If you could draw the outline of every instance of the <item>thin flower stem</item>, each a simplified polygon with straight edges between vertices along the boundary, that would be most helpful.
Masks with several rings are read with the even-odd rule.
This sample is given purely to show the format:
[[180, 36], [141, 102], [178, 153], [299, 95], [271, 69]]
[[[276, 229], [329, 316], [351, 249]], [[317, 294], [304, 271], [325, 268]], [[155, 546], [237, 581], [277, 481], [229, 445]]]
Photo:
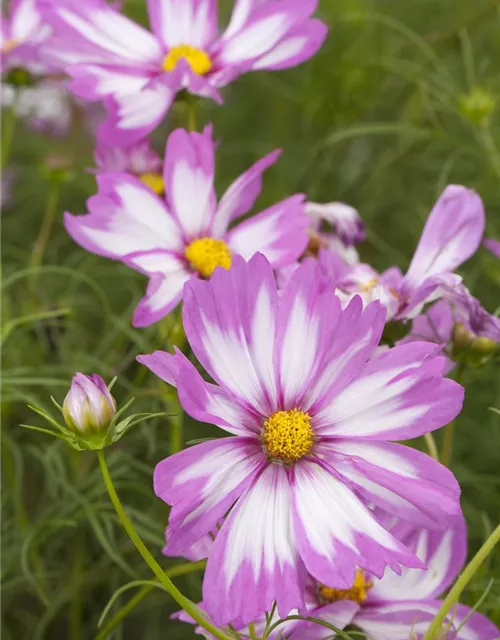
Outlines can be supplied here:
[[438, 634], [447, 615], [453, 605], [459, 601], [460, 596], [469, 582], [493, 549], [500, 541], [500, 524], [499, 524], [472, 559], [458, 578], [445, 599], [422, 640], [437, 640]]
[[16, 122], [15, 101], [9, 109], [5, 109], [2, 114], [2, 135], [1, 150], [0, 169], [3, 170], [7, 164], [10, 155], [10, 151], [15, 129]]
[[430, 454], [432, 458], [433, 458], [437, 461], [439, 461], [439, 455], [436, 443], [432, 433], [428, 433], [424, 434], [424, 438]]
[[95, 638], [95, 640], [106, 640], [114, 630], [142, 601], [154, 588], [152, 585], [146, 585], [139, 590], [136, 595], [131, 598], [113, 617], [103, 629], [99, 632]]
[[49, 184], [49, 190], [45, 212], [40, 230], [34, 243], [29, 265], [30, 268], [38, 268], [42, 263], [44, 255], [51, 233], [52, 227], [57, 213], [61, 182], [58, 180], [51, 180]]
[[189, 131], [197, 131], [197, 102], [196, 98], [187, 97], [189, 98], [186, 100], [187, 118], [187, 127]]
[[181, 593], [166, 574], [147, 548], [138, 534], [123, 507], [116, 491], [109, 472], [103, 451], [99, 450], [97, 453], [104, 482], [114, 508], [123, 527], [146, 563], [164, 588], [183, 609], [199, 624], [213, 636], [221, 640], [235, 640], [209, 622], [202, 614], [201, 610], [190, 600]]

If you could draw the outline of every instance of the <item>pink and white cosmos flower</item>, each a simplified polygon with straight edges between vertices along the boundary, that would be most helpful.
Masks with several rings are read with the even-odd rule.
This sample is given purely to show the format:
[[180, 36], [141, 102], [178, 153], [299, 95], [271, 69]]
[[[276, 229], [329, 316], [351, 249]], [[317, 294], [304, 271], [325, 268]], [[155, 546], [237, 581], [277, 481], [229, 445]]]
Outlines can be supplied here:
[[2, 10], [1, 31], [1, 66], [3, 74], [10, 68], [21, 67], [35, 74], [43, 74], [49, 72], [44, 56], [44, 48], [52, 34], [52, 29], [43, 19], [39, 10], [37, 0], [12, 0], [9, 4], [8, 14], [4, 15]]
[[101, 131], [110, 144], [126, 145], [149, 134], [164, 117], [178, 92], [185, 88], [190, 93], [222, 102], [219, 89], [243, 73], [253, 70], [276, 70], [295, 66], [314, 55], [325, 39], [327, 28], [321, 21], [310, 18], [319, 0], [236, 0], [230, 23], [224, 33], [218, 34], [216, 0], [151, 0], [147, 2], [152, 33], [107, 6], [100, 0], [42, 0], [46, 19], [54, 26], [58, 39], [53, 55], [73, 79], [71, 87], [75, 94], [87, 100], [104, 99], [110, 115]]
[[481, 242], [485, 224], [484, 205], [475, 191], [459, 185], [448, 185], [432, 209], [408, 270], [404, 276], [396, 266], [379, 275], [370, 265], [358, 264], [349, 267], [325, 252], [319, 257], [327, 274], [331, 275], [337, 288], [345, 301], [349, 301], [355, 294], [360, 294], [366, 303], [378, 298], [386, 305], [389, 319], [400, 319], [413, 318], [419, 314], [425, 304], [442, 297], [443, 291], [459, 286], [461, 279], [454, 271], [475, 253]]
[[134, 326], [146, 326], [158, 321], [170, 312], [181, 300], [184, 283], [194, 278], [209, 277], [217, 266], [229, 268], [233, 256], [238, 254], [248, 259], [257, 252], [264, 253], [274, 267], [284, 266], [299, 258], [307, 244], [307, 228], [309, 220], [304, 211], [304, 195], [293, 195], [229, 229], [231, 222], [251, 210], [261, 190], [263, 172], [276, 161], [280, 151], [275, 151], [260, 159], [228, 188], [218, 203], [214, 189], [215, 147], [210, 126], [200, 133], [177, 129], [168, 137], [163, 172], [165, 196], [161, 198], [140, 179], [127, 173], [114, 172], [97, 175], [98, 194], [88, 200], [89, 215], [76, 217], [66, 212], [64, 220], [67, 231], [78, 244], [96, 254], [120, 261], [150, 277], [147, 293], [136, 308], [133, 320]]
[[203, 588], [203, 604], [218, 625], [239, 620], [245, 625], [270, 608], [275, 599], [281, 616], [293, 609], [303, 609], [307, 572], [320, 582], [341, 589], [351, 588], [358, 566], [380, 578], [388, 565], [399, 573], [401, 566], [422, 567], [421, 561], [377, 521], [365, 503], [372, 502], [399, 517], [433, 529], [447, 528], [460, 517], [459, 486], [450, 471], [426, 455], [391, 441], [413, 438], [445, 425], [461, 411], [463, 387], [441, 376], [444, 362], [435, 345], [414, 342], [374, 355], [384, 327], [385, 310], [378, 301], [365, 307], [356, 296], [344, 311], [313, 259], [302, 263], [279, 296], [271, 264], [259, 253], [247, 263], [236, 256], [230, 270], [217, 269], [209, 281], [192, 281], [184, 288], [183, 325], [192, 350], [216, 384], [207, 383], [184, 355], [159, 352], [137, 358], [161, 378], [177, 387], [182, 406], [194, 419], [217, 425], [232, 436], [199, 444], [161, 461], [155, 469], [154, 484], [157, 495], [172, 507], [167, 532], [167, 554], [183, 554], [202, 538], [229, 512], [217, 535], [208, 561]]
[[[311, 576], [307, 582], [305, 598], [307, 608], [301, 614], [319, 619], [341, 630], [351, 623], [361, 628], [371, 640], [422, 640], [424, 634], [442, 604], [438, 597], [449, 588], [459, 573], [466, 559], [467, 538], [465, 522], [459, 521], [455, 527], [444, 531], [436, 532], [414, 527], [398, 521], [390, 527], [391, 533], [415, 553], [426, 566], [426, 570], [404, 568], [400, 576], [388, 570], [381, 579], [362, 570], [358, 570], [353, 584], [346, 590], [333, 589], [315, 581]], [[500, 636], [500, 630], [484, 616], [464, 605], [458, 605], [451, 610], [444, 622], [439, 636], [441, 640], [497, 640]], [[283, 637], [289, 640], [325, 640], [332, 637], [332, 631], [318, 624], [306, 621], [289, 620], [279, 624], [269, 638]], [[254, 622], [255, 630], [265, 630], [266, 620], [263, 616]], [[194, 622], [183, 612], [174, 616], [186, 622]], [[236, 628], [244, 636], [250, 635], [248, 628]], [[209, 637], [204, 629], [197, 627], [196, 632]], [[289, 615], [296, 615], [298, 611], [292, 611]]]

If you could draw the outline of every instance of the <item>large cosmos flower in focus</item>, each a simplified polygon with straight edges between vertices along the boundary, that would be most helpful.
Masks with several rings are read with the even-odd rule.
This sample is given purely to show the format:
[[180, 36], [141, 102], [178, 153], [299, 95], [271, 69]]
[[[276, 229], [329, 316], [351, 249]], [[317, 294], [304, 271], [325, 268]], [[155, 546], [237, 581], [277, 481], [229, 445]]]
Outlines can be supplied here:
[[160, 198], [151, 188], [151, 181], [120, 172], [100, 173], [97, 177], [99, 192], [88, 200], [89, 215], [82, 216], [65, 215], [65, 227], [75, 241], [91, 252], [118, 260], [150, 277], [146, 295], [137, 306], [133, 321], [135, 326], [150, 325], [168, 314], [181, 300], [184, 283], [193, 278], [209, 278], [217, 266], [229, 268], [235, 253], [248, 259], [257, 252], [265, 254], [274, 267], [282, 267], [296, 260], [304, 250], [308, 242], [307, 229], [310, 220], [304, 211], [304, 195], [295, 194], [229, 229], [230, 222], [250, 211], [261, 190], [262, 174], [276, 159], [280, 152], [275, 151], [260, 159], [228, 188], [218, 203], [214, 188], [215, 147], [210, 126], [203, 133], [189, 132], [179, 128], [168, 137], [163, 173], [165, 196]]
[[388, 565], [398, 573], [402, 566], [422, 567], [420, 560], [377, 521], [365, 503], [372, 502], [391, 514], [432, 529], [447, 528], [460, 517], [459, 487], [451, 471], [424, 454], [391, 441], [411, 439], [445, 425], [459, 413], [463, 399], [463, 387], [442, 376], [444, 362], [435, 344], [411, 343], [374, 355], [384, 327], [386, 311], [378, 301], [365, 307], [358, 296], [343, 310], [316, 262], [308, 259], [299, 266], [279, 296], [270, 262], [258, 254], [247, 263], [236, 256], [230, 270], [217, 269], [209, 281], [193, 281], [184, 289], [183, 326], [194, 354], [216, 384], [207, 383], [184, 355], [159, 352], [137, 358], [163, 379], [177, 387], [182, 406], [194, 419], [217, 425], [232, 436], [196, 445], [158, 463], [153, 480], [157, 495], [171, 506], [166, 553], [181, 555], [210, 532], [228, 512], [209, 557], [203, 587], [203, 604], [218, 625], [239, 620], [245, 625], [276, 602], [281, 616], [294, 609], [303, 609], [307, 572], [320, 582], [338, 589], [350, 589], [358, 567], [380, 578]]
[[325, 39], [327, 30], [321, 21], [309, 18], [317, 7], [317, 0], [236, 0], [230, 23], [222, 34], [218, 33], [217, 6], [215, 0], [147, 0], [152, 33], [98, 0], [41, 0], [45, 18], [54, 26], [58, 40], [51, 53], [73, 79], [71, 87], [75, 94], [87, 100], [105, 99], [110, 114], [101, 131], [110, 144], [127, 145], [151, 132], [164, 117], [178, 92], [185, 88], [190, 93], [222, 101], [218, 90], [243, 73], [253, 70], [277, 70], [294, 66], [313, 56]]

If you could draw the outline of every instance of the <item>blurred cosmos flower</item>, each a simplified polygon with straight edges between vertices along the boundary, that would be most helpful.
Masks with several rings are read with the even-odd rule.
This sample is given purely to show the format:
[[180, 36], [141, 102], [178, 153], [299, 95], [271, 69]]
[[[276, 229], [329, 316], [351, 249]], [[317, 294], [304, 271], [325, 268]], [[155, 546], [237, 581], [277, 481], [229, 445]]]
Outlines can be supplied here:
[[343, 302], [347, 303], [354, 295], [359, 294], [366, 303], [379, 298], [387, 308], [389, 319], [413, 318], [420, 313], [424, 305], [442, 296], [444, 290], [460, 286], [461, 278], [453, 271], [473, 255], [481, 242], [484, 230], [485, 218], [482, 201], [474, 191], [458, 185], [449, 185], [435, 204], [429, 216], [407, 273], [403, 275], [398, 268], [393, 267], [379, 275], [370, 265], [356, 264], [348, 267], [334, 255], [323, 252], [319, 258], [324, 270], [332, 279]]
[[63, 416], [68, 427], [76, 433], [86, 434], [91, 433], [97, 433], [107, 430], [116, 412], [116, 403], [104, 381], [99, 375], [95, 374], [88, 376], [81, 373], [76, 373], [72, 380], [72, 384], [63, 404]]
[[72, 110], [72, 100], [67, 91], [65, 81], [47, 78], [42, 80], [35, 85], [17, 88], [9, 85], [2, 85], [2, 107], [13, 107], [17, 117], [24, 119], [33, 128], [53, 136], [63, 136], [67, 134], [71, 126]]
[[451, 526], [460, 515], [458, 484], [449, 470], [423, 453], [389, 441], [410, 439], [445, 425], [461, 411], [463, 388], [442, 376], [443, 358], [436, 355], [436, 345], [410, 343], [374, 356], [385, 323], [385, 311], [378, 301], [364, 308], [357, 296], [344, 311], [313, 259], [301, 263], [279, 298], [273, 272], [266, 258], [258, 254], [247, 263], [235, 256], [230, 270], [216, 269], [209, 282], [193, 281], [184, 289], [183, 326], [194, 354], [216, 384], [206, 383], [193, 365], [179, 352], [174, 355], [159, 351], [137, 358], [161, 378], [177, 387], [181, 405], [194, 419], [214, 424], [233, 435], [194, 446], [158, 463], [153, 480], [157, 495], [172, 507], [167, 532], [167, 553], [182, 554], [216, 527], [216, 523], [230, 510], [215, 539], [204, 579], [203, 602], [217, 624], [240, 620], [245, 625], [276, 602], [281, 615], [303, 606], [307, 571], [322, 583], [349, 590], [359, 567], [381, 578], [387, 565], [399, 572], [400, 566], [423, 567], [414, 554], [376, 521], [364, 502], [373, 502], [393, 515], [434, 530]]
[[486, 239], [485, 239], [483, 243], [486, 249], [492, 253], [494, 255], [499, 258], [500, 258], [500, 240], [497, 240], [490, 238]]
[[[326, 204], [321, 204], [310, 202], [306, 203], [306, 213], [311, 216], [314, 221], [312, 227], [319, 235], [320, 246], [328, 247], [330, 237], [338, 239], [347, 247], [351, 246], [365, 239], [365, 226], [357, 210], [347, 204], [339, 202], [334, 202]], [[321, 225], [326, 222], [332, 227], [334, 234], [325, 232]]]
[[262, 69], [271, 70], [295, 66], [314, 55], [325, 39], [327, 28], [321, 21], [309, 18], [317, 7], [317, 0], [271, 0], [261, 1], [237, 0], [227, 30], [218, 36], [216, 3], [212, 0], [147, 0], [152, 33], [104, 4], [101, 0], [41, 0], [45, 17], [55, 28], [57, 39], [51, 53], [52, 59], [64, 67], [73, 80], [71, 87], [75, 94], [86, 100], [104, 99], [110, 115], [102, 129], [102, 135], [111, 144], [125, 146], [148, 135], [164, 117], [178, 92], [185, 88], [189, 93], [222, 101], [218, 90], [245, 72]]
[[[466, 557], [467, 537], [465, 523], [461, 522], [451, 529], [441, 532], [435, 532], [413, 527], [407, 523], [395, 522], [390, 528], [392, 534], [409, 548], [413, 550], [427, 568], [426, 570], [403, 568], [401, 576], [387, 570], [381, 580], [358, 568], [353, 584], [349, 589], [343, 590], [328, 587], [310, 578], [306, 581], [305, 610], [299, 613], [324, 621], [340, 630], [352, 623], [362, 630], [373, 640], [420, 640], [443, 603], [437, 598], [451, 585], [463, 566]], [[466, 606], [460, 604], [452, 608], [442, 626], [440, 640], [497, 640], [500, 630], [485, 617]], [[304, 620], [289, 620], [278, 626], [270, 637], [275, 638], [281, 634], [288, 640], [325, 640], [332, 637], [332, 631], [316, 623]], [[264, 616], [255, 621], [255, 630], [264, 630], [267, 622]], [[184, 612], [174, 616], [188, 622], [193, 622]], [[244, 636], [250, 636], [248, 628], [236, 628]], [[197, 626], [196, 632], [206, 636], [206, 631]], [[291, 611], [290, 615], [297, 615], [299, 611]]]
[[2, 11], [1, 32], [1, 62], [2, 74], [6, 74], [10, 69], [22, 68], [36, 75], [42, 75], [49, 71], [44, 53], [46, 44], [52, 33], [51, 27], [43, 20], [38, 8], [38, 0], [12, 0], [8, 4], [9, 10], [5, 15]]
[[127, 147], [119, 147], [107, 145], [98, 135], [97, 145], [94, 152], [94, 158], [97, 168], [96, 173], [121, 172], [136, 176], [156, 193], [160, 195], [164, 193], [164, 183], [161, 157], [153, 150], [149, 141], [145, 140], [135, 143]]
[[2, 170], [1, 175], [0, 202], [0, 210], [4, 210], [10, 206], [12, 201], [12, 188], [15, 178], [15, 173], [12, 169], [9, 168]]
[[279, 267], [294, 261], [302, 254], [307, 243], [308, 218], [304, 212], [303, 195], [297, 193], [228, 230], [230, 223], [250, 210], [260, 192], [263, 171], [274, 163], [280, 152], [274, 151], [258, 161], [230, 186], [217, 205], [214, 182], [215, 147], [210, 126], [203, 133], [189, 132], [179, 128], [168, 137], [164, 167], [165, 199], [160, 199], [139, 178], [123, 173], [108, 173], [97, 176], [99, 193], [88, 200], [89, 215], [82, 216], [65, 215], [65, 227], [75, 241], [88, 250], [100, 255], [119, 260], [150, 277], [147, 293], [137, 307], [133, 319], [134, 326], [150, 325], [168, 314], [180, 302], [184, 283], [193, 278], [210, 277], [217, 265], [228, 269], [235, 253], [249, 259], [257, 250], [267, 256], [273, 266]]

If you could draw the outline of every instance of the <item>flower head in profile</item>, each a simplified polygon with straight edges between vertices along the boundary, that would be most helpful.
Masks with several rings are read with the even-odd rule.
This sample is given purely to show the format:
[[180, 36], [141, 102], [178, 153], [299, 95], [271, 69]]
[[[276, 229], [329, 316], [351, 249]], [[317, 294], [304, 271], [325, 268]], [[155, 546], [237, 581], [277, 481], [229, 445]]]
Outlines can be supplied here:
[[151, 132], [164, 117], [178, 92], [184, 89], [193, 94], [221, 101], [219, 89], [243, 73], [253, 70], [276, 70], [296, 66], [313, 55], [324, 41], [327, 29], [323, 23], [310, 17], [316, 8], [317, 0], [277, 0], [259, 1], [237, 0], [228, 27], [222, 34], [218, 33], [217, 6], [215, 0], [151, 0], [147, 2], [152, 33], [104, 4], [101, 0], [42, 0], [46, 18], [55, 28], [58, 40], [52, 54], [73, 78], [72, 89], [77, 95], [87, 100], [105, 99], [110, 115], [101, 131], [111, 144], [127, 145]]
[[113, 172], [127, 173], [137, 177], [147, 186], [159, 195], [164, 194], [164, 184], [161, 158], [151, 146], [149, 140], [143, 140], [132, 144], [126, 147], [118, 147], [106, 144], [98, 135], [97, 145], [94, 152], [94, 158], [96, 165], [95, 173], [102, 174]]
[[[312, 577], [308, 579], [305, 598], [306, 608], [300, 614], [321, 620], [339, 629], [353, 623], [368, 635], [371, 640], [398, 640], [421, 639], [443, 603], [437, 598], [448, 589], [460, 572], [466, 558], [467, 538], [465, 522], [460, 521], [452, 528], [437, 533], [400, 522], [393, 523], [390, 527], [391, 533], [415, 553], [426, 566], [426, 570], [404, 568], [400, 576], [389, 570], [380, 579], [359, 568], [353, 583], [349, 589], [341, 590], [329, 587], [316, 581]], [[439, 636], [440, 640], [496, 640], [500, 635], [500, 630], [484, 616], [464, 605], [459, 604], [453, 607], [444, 621]], [[270, 638], [285, 637], [289, 640], [327, 640], [333, 633], [319, 624], [304, 620], [290, 620], [279, 625]], [[263, 615], [253, 623], [256, 630], [264, 629], [267, 623]], [[237, 628], [242, 637], [249, 635], [249, 628]], [[194, 622], [185, 614], [176, 614], [178, 618], [187, 622]], [[199, 626], [196, 631], [205, 635], [204, 630]]]
[[202, 134], [178, 129], [168, 137], [163, 173], [165, 196], [160, 198], [141, 179], [126, 173], [114, 172], [97, 175], [99, 193], [88, 200], [89, 215], [83, 216], [64, 215], [66, 228], [74, 240], [89, 251], [118, 260], [150, 277], [146, 295], [136, 309], [133, 322], [136, 327], [150, 325], [168, 314], [181, 300], [184, 283], [194, 278], [209, 278], [217, 266], [229, 269], [234, 255], [238, 254], [248, 259], [257, 251], [266, 255], [274, 267], [281, 267], [299, 258], [307, 244], [308, 218], [304, 212], [304, 196], [297, 193], [229, 229], [233, 220], [247, 213], [252, 207], [261, 189], [262, 173], [276, 161], [279, 151], [273, 152], [259, 160], [228, 188], [218, 203], [214, 188], [215, 147], [210, 126]]
[[76, 433], [86, 434], [91, 433], [97, 433], [107, 430], [116, 413], [116, 403], [103, 379], [99, 375], [95, 374], [88, 376], [81, 373], [76, 373], [72, 380], [71, 386], [63, 404], [63, 413], [65, 421], [69, 428]]
[[407, 273], [403, 275], [398, 268], [392, 267], [380, 275], [369, 265], [362, 264], [344, 265], [326, 252], [320, 257], [325, 272], [332, 277], [340, 295], [346, 302], [359, 293], [366, 303], [376, 299], [382, 300], [388, 311], [388, 319], [400, 319], [413, 318], [420, 313], [425, 304], [442, 297], [444, 291], [460, 286], [461, 278], [453, 272], [475, 253], [481, 242], [485, 224], [484, 208], [481, 199], [473, 190], [457, 185], [448, 185], [430, 213]]
[[[308, 202], [306, 206], [306, 211], [311, 217], [313, 221], [312, 227], [323, 241], [325, 246], [329, 246], [331, 239], [339, 239], [346, 248], [365, 240], [365, 226], [357, 210], [347, 204], [340, 202], [333, 202], [325, 204], [320, 204], [312, 202]], [[326, 232], [323, 228], [323, 223], [327, 223], [331, 228], [333, 232]]]
[[410, 439], [445, 425], [461, 411], [463, 388], [442, 376], [444, 362], [435, 345], [415, 342], [375, 354], [385, 322], [385, 310], [378, 301], [365, 307], [357, 296], [344, 310], [313, 259], [300, 265], [279, 296], [269, 260], [257, 253], [248, 263], [236, 256], [230, 270], [217, 269], [209, 281], [194, 280], [184, 289], [183, 322], [192, 351], [215, 383], [206, 383], [195, 367], [179, 352], [173, 355], [160, 351], [137, 359], [177, 389], [182, 406], [194, 419], [217, 425], [231, 436], [193, 446], [158, 463], [153, 480], [157, 495], [172, 506], [167, 533], [167, 553], [182, 554], [213, 529], [228, 511], [208, 560], [203, 589], [203, 603], [217, 624], [241, 620], [245, 625], [276, 602], [281, 615], [303, 606], [307, 576], [338, 589], [349, 589], [355, 580], [357, 566], [380, 578], [388, 565], [398, 573], [401, 566], [423, 567], [417, 556], [378, 522], [365, 504], [371, 501], [395, 515], [433, 529], [448, 528], [460, 515], [459, 488], [451, 472], [424, 454], [391, 441]]

